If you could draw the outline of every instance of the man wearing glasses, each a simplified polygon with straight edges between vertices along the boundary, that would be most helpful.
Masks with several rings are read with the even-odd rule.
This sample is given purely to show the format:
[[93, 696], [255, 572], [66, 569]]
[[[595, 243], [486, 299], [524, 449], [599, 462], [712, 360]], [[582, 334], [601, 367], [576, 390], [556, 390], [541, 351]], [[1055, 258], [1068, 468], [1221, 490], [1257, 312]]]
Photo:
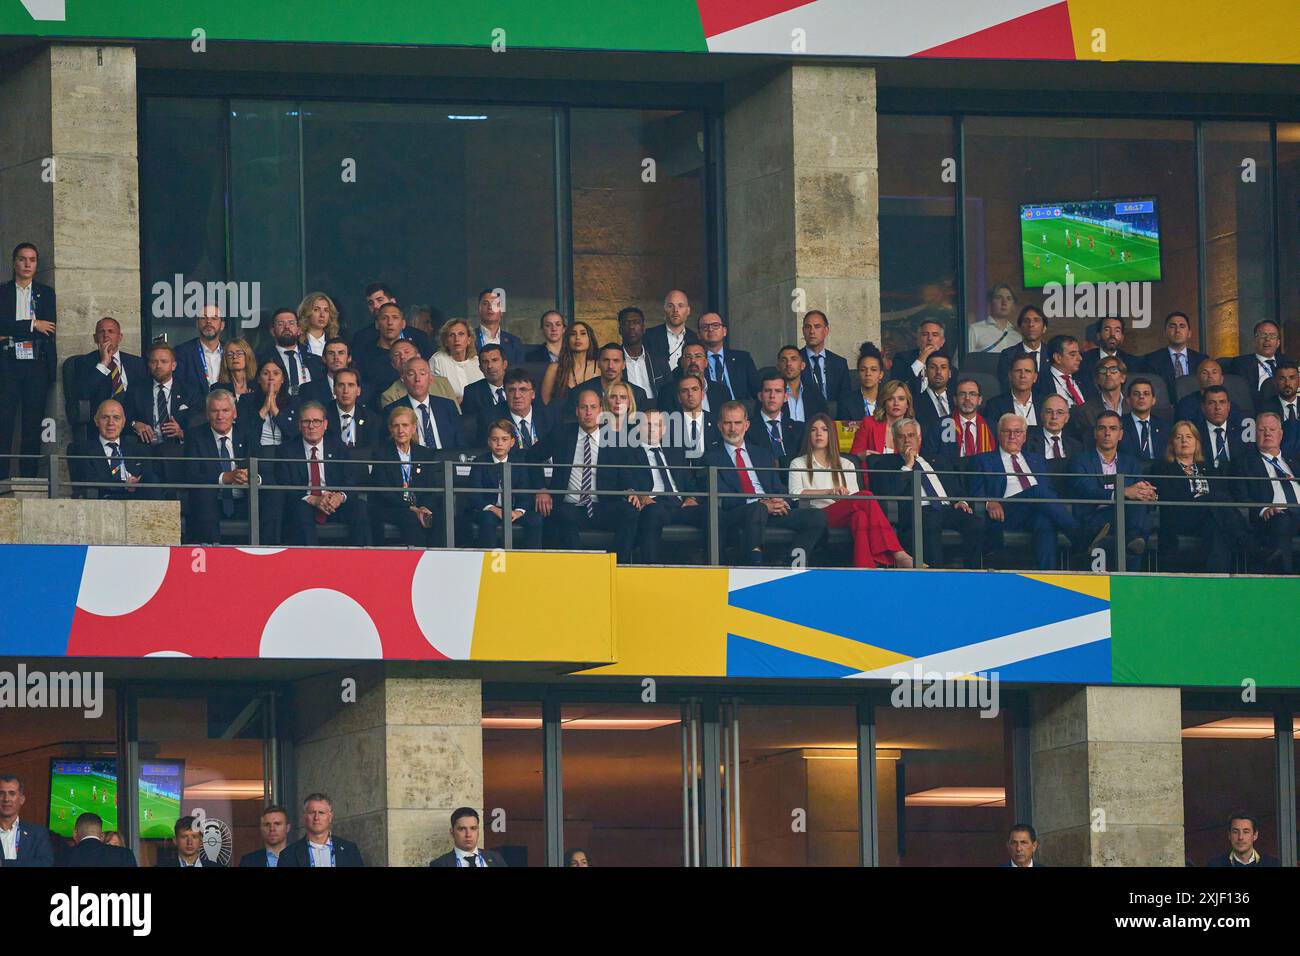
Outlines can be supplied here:
[[1289, 361], [1281, 351], [1281, 334], [1279, 324], [1268, 318], [1256, 323], [1253, 330], [1255, 348], [1253, 354], [1239, 355], [1227, 361], [1226, 373], [1240, 376], [1252, 390], [1255, 409], [1259, 409], [1265, 397], [1264, 384], [1275, 376], [1280, 362]]
[[277, 484], [293, 488], [284, 492], [283, 515], [287, 543], [314, 546], [318, 543], [318, 528], [331, 522], [344, 524], [348, 529], [348, 544], [355, 546], [369, 545], [369, 523], [365, 498], [360, 493], [333, 489], [359, 486], [362, 482], [356, 466], [350, 463], [348, 450], [336, 435], [327, 434], [327, 414], [323, 405], [310, 399], [300, 406], [298, 423], [301, 441], [286, 441], [279, 446], [275, 472]]

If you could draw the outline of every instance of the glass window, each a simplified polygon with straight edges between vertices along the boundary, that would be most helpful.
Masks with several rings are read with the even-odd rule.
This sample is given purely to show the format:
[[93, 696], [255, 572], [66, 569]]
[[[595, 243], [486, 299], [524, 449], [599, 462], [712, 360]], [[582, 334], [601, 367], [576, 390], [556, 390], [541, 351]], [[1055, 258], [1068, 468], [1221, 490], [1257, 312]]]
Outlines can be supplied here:
[[[955, 146], [954, 123], [951, 117], [910, 116], [881, 114], [878, 119], [880, 209], [879, 213], [881, 309], [882, 349], [887, 357], [914, 347], [916, 328], [926, 318], [937, 318], [945, 324], [950, 348], [960, 339], [955, 304], [958, 285]], [[857, 350], [849, 357], [851, 366]]]
[[1183, 789], [1185, 841], [1188, 862], [1201, 867], [1213, 856], [1220, 856], [1230, 849], [1228, 838], [1229, 816], [1234, 813], [1249, 813], [1259, 818], [1261, 831], [1256, 848], [1275, 856], [1279, 855], [1277, 841], [1276, 784], [1276, 745], [1272, 712], [1216, 711], [1184, 710], [1183, 715]]
[[[985, 319], [989, 291], [1002, 282], [1012, 286], [1019, 307], [1031, 303], [1049, 312], [1050, 334], [1063, 333], [1096, 343], [1096, 320], [1077, 291], [1068, 304], [1066, 287], [1071, 283], [1151, 281], [1151, 301], [1129, 302], [1126, 311], [1130, 326], [1124, 349], [1141, 355], [1161, 346], [1164, 314], [1178, 309], [1191, 315], [1195, 347], [1198, 322], [1198, 249], [1195, 138], [1192, 122], [1112, 119], [971, 117], [964, 121], [966, 281], [965, 304], [968, 329]], [[1063, 287], [1056, 301], [1045, 301], [1044, 284], [1052, 281]], [[1038, 211], [1034, 220], [1024, 219], [1026, 209]], [[1133, 201], [1121, 208], [1111, 200]]]
[[591, 323], [601, 341], [618, 340], [616, 317], [621, 308], [634, 304], [645, 311], [649, 324], [660, 321], [664, 296], [672, 287], [684, 290], [695, 304], [708, 302], [705, 243], [705, 142], [702, 116], [699, 112], [574, 109], [570, 118], [572, 225], [575, 318]]
[[546, 866], [543, 770], [543, 737], [541, 707], [536, 704], [516, 704], [485, 701], [482, 720], [484, 805], [483, 844], [501, 853], [510, 867]]
[[1300, 352], [1300, 123], [1278, 123], [1277, 128], [1277, 175], [1279, 239], [1278, 258], [1281, 271], [1281, 299], [1279, 316], [1284, 324], [1283, 346], [1286, 353], [1293, 358]]

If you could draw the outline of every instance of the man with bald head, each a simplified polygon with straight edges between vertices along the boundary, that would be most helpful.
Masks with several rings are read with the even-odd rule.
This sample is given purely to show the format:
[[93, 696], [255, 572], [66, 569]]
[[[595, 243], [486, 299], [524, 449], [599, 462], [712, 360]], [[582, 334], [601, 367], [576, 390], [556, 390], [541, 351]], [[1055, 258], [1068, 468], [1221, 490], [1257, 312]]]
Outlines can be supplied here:
[[[122, 331], [118, 320], [106, 316], [96, 323], [93, 338], [96, 348], [73, 361], [69, 378], [64, 381], [65, 402], [69, 420], [75, 420], [75, 404], [79, 401], [87, 401], [92, 409], [97, 409], [100, 403], [111, 398], [122, 399], [128, 387], [145, 385], [150, 379], [144, 360], [139, 356], [121, 351]], [[86, 437], [93, 438], [94, 429], [87, 424]]]
[[122, 404], [114, 399], [106, 399], [99, 404], [93, 420], [94, 437], [73, 443], [69, 450], [69, 472], [71, 481], [103, 483], [101, 487], [73, 488], [78, 497], [109, 499], [144, 498], [151, 497], [142, 486], [154, 480], [149, 460], [144, 447], [137, 438], [126, 429], [126, 417]]
[[656, 366], [660, 368], [677, 368], [684, 345], [699, 342], [699, 337], [686, 325], [692, 310], [686, 292], [674, 289], [667, 294], [664, 301], [665, 322], [646, 330], [643, 347], [653, 355]]
[[453, 401], [430, 394], [434, 376], [427, 360], [418, 356], [407, 361], [402, 370], [402, 382], [407, 395], [383, 409], [385, 421], [395, 408], [405, 406], [412, 408], [417, 416], [417, 427], [416, 439], [419, 444], [431, 450], [456, 449], [464, 447], [461, 429], [460, 412]]
[[[1224, 370], [1219, 360], [1208, 358], [1201, 362], [1196, 372], [1198, 387], [1181, 398], [1176, 400], [1175, 413], [1172, 421], [1187, 420], [1199, 426], [1205, 422], [1201, 407], [1205, 390], [1213, 386], [1222, 386], [1224, 381]], [[1234, 425], [1240, 422], [1240, 414], [1234, 409]]]

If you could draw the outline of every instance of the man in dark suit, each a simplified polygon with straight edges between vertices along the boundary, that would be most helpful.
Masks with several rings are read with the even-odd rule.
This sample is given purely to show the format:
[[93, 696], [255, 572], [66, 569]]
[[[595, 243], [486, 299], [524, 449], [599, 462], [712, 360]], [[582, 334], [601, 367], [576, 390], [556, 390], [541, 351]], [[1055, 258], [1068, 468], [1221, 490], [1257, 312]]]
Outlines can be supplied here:
[[175, 355], [177, 365], [175, 375], [189, 393], [204, 395], [219, 377], [224, 350], [220, 339], [225, 327], [225, 321], [216, 305], [203, 306], [195, 322], [199, 335], [176, 346]]
[[[896, 355], [892, 365], [890, 377], [905, 382], [912, 390], [914, 396], [919, 395], [926, 385], [925, 373], [927, 359], [934, 353], [945, 349], [946, 331], [943, 322], [936, 318], [927, 318], [921, 321], [916, 334], [917, 347]], [[952, 370], [952, 360], [950, 355], [950, 374]]]
[[[220, 520], [225, 519], [247, 519], [249, 512], [249, 443], [242, 430], [235, 427], [237, 414], [233, 394], [223, 389], [216, 389], [209, 393], [205, 405], [207, 424], [193, 428], [185, 447], [186, 457], [184, 475], [186, 484], [205, 486], [188, 489], [184, 513], [186, 543], [215, 543], [220, 541]], [[278, 494], [265, 493], [260, 496], [260, 540], [267, 543], [280, 540]], [[267, 484], [273, 483], [274, 470], [269, 461], [263, 465]]]
[[286, 847], [290, 829], [286, 808], [277, 804], [267, 806], [262, 812], [260, 820], [260, 831], [264, 846], [243, 855], [237, 865], [241, 868], [278, 868], [279, 857]]
[[[506, 373], [503, 384], [506, 396], [506, 403], [500, 417], [508, 418], [515, 427], [519, 440], [519, 448], [527, 456], [535, 445], [544, 440], [555, 424], [554, 416], [549, 408], [536, 400], [536, 390], [528, 371], [523, 368], [514, 368]], [[478, 442], [486, 443], [486, 429], [490, 422], [485, 422]]]
[[285, 372], [285, 386], [290, 395], [297, 396], [301, 389], [313, 381], [325, 377], [326, 373], [320, 357], [312, 353], [308, 347], [299, 341], [299, 325], [297, 313], [291, 309], [283, 308], [276, 311], [271, 321], [271, 332], [274, 345], [265, 349], [256, 356], [259, 365], [271, 362], [279, 365]]
[[[291, 543], [315, 546], [318, 540], [317, 527], [332, 520], [345, 524], [349, 532], [349, 543], [354, 546], [366, 546], [369, 542], [369, 521], [365, 496], [357, 490], [365, 476], [364, 469], [351, 464], [349, 451], [337, 437], [326, 432], [328, 420], [324, 406], [309, 400], [300, 406], [298, 420], [300, 440], [288, 438], [279, 446], [275, 469], [276, 483], [294, 490], [283, 491], [282, 506], [285, 536]], [[348, 491], [331, 491], [334, 486], [348, 487]]]
[[72, 482], [94, 482], [103, 484], [73, 489], [79, 497], [106, 500], [142, 499], [152, 497], [147, 486], [156, 480], [144, 446], [131, 434], [124, 434], [126, 418], [122, 405], [117, 400], [107, 399], [100, 403], [94, 418], [95, 437], [75, 442], [69, 448], [69, 474]]
[[1133, 375], [1143, 371], [1143, 360], [1140, 356], [1124, 351], [1123, 346], [1125, 338], [1124, 318], [1108, 316], [1099, 321], [1098, 331], [1099, 347], [1084, 353], [1079, 372], [1080, 377], [1089, 382], [1096, 382], [1096, 369], [1101, 359], [1118, 357], [1126, 368], [1128, 374]]
[[299, 401], [316, 400], [328, 407], [335, 399], [335, 376], [340, 371], [350, 368], [357, 372], [357, 382], [372, 387], [378, 385], [382, 386], [382, 382], [361, 383], [361, 372], [352, 364], [350, 347], [345, 339], [333, 338], [325, 343], [321, 356], [325, 374], [303, 385], [298, 394]]
[[1091, 375], [1095, 388], [1082, 406], [1076, 406], [1070, 410], [1070, 430], [1089, 444], [1099, 413], [1107, 410], [1114, 411], [1123, 418], [1130, 413], [1127, 397], [1128, 368], [1123, 359], [1117, 356], [1106, 356], [1094, 365]]
[[645, 347], [645, 319], [641, 309], [627, 306], [618, 313], [618, 326], [624, 356], [625, 380], [640, 387], [656, 405], [661, 405], [660, 393], [671, 376], [672, 368], [667, 365], [660, 365], [657, 357]]
[[1156, 501], [1156, 488], [1140, 476], [1141, 467], [1137, 458], [1123, 450], [1121, 440], [1124, 429], [1118, 413], [1103, 410], [1099, 415], [1094, 430], [1095, 449], [1084, 453], [1071, 462], [1070, 470], [1078, 474], [1069, 481], [1070, 496], [1103, 503], [1073, 505], [1074, 516], [1083, 529], [1081, 539], [1089, 539], [1093, 548], [1108, 535], [1115, 521], [1116, 474], [1124, 474], [1123, 498], [1134, 504], [1125, 504], [1126, 548], [1131, 555], [1141, 556], [1145, 551], [1152, 524], [1150, 509], [1144, 503]]
[[173, 841], [176, 853], [175, 863], [167, 864], [159, 860], [158, 866], [175, 866], [181, 868], [226, 868], [219, 860], [213, 860], [204, 852], [203, 829], [202, 818], [190, 815], [184, 815], [179, 818], [174, 825]]
[[761, 386], [756, 365], [748, 352], [726, 347], [727, 328], [721, 316], [714, 311], [701, 316], [699, 322], [700, 343], [704, 345], [706, 353], [705, 371], [709, 380], [721, 384], [728, 399], [741, 400], [753, 400]]
[[971, 458], [972, 474], [967, 486], [972, 497], [993, 499], [987, 505], [986, 540], [993, 549], [1001, 545], [1001, 528], [1033, 532], [1037, 565], [1040, 570], [1050, 570], [1054, 567], [1058, 533], [1074, 534], [1078, 528], [1077, 522], [1067, 509], [1055, 500], [1058, 496], [1043, 478], [1047, 472], [1047, 462], [1036, 454], [1022, 452], [1028, 433], [1024, 420], [1016, 416], [1004, 416], [997, 424], [999, 449]]
[[1257, 444], [1255, 450], [1248, 450], [1233, 464], [1234, 475], [1258, 480], [1247, 482], [1234, 482], [1234, 492], [1239, 502], [1248, 506], [1249, 521], [1258, 551], [1267, 569], [1288, 575], [1293, 574], [1294, 560], [1292, 540], [1300, 526], [1300, 482], [1296, 477], [1300, 469], [1295, 459], [1288, 459], [1282, 454], [1283, 424], [1275, 413], [1261, 412], [1256, 419]]
[[1227, 360], [1225, 372], [1240, 376], [1252, 390], [1255, 408], [1260, 410], [1264, 395], [1264, 385], [1274, 377], [1280, 364], [1289, 361], [1281, 351], [1281, 329], [1277, 322], [1266, 318], [1256, 323], [1253, 330], [1255, 349], [1252, 354], [1240, 355]]
[[1294, 360], [1282, 359], [1277, 364], [1276, 372], [1273, 378], [1276, 393], [1260, 403], [1259, 411], [1271, 411], [1281, 416], [1285, 427], [1290, 428], [1300, 422], [1300, 368]]
[[829, 335], [829, 319], [822, 310], [811, 310], [803, 317], [802, 332], [805, 344], [801, 351], [805, 364], [802, 375], [805, 387], [816, 390], [827, 404], [833, 401], [839, 403], [846, 394], [858, 388], [857, 376], [851, 376], [846, 359], [826, 348], [826, 341]]
[[[91, 408], [97, 408], [104, 400], [112, 398], [121, 401], [129, 387], [145, 385], [149, 380], [144, 361], [138, 356], [120, 351], [122, 335], [119, 321], [106, 316], [96, 323], [94, 334], [96, 350], [76, 358], [71, 365], [70, 380], [64, 382], [65, 404], [87, 401]], [[91, 437], [92, 433], [88, 426], [85, 437]], [[69, 411], [69, 421], [75, 416]]]
[[[675, 383], [675, 399], [673, 411], [680, 434], [673, 443], [680, 443], [685, 450], [687, 459], [694, 467], [702, 462], [705, 451], [718, 443], [721, 439], [715, 412], [705, 411], [702, 404], [705, 393], [705, 381], [702, 375], [690, 373], [679, 376]], [[725, 401], [712, 407], [719, 410]], [[672, 394], [665, 390], [664, 395]]]
[[1048, 355], [1044, 347], [1044, 341], [1048, 327], [1048, 322], [1042, 311], [1033, 305], [1026, 305], [1021, 310], [1017, 319], [1017, 325], [1022, 341], [1000, 352], [997, 371], [999, 382], [1005, 385], [1008, 381], [1008, 375], [1013, 361], [1023, 355], [1028, 355], [1034, 360], [1040, 388], [1047, 383], [1043, 381], [1048, 375]]
[[19, 819], [26, 798], [24, 782], [14, 774], [0, 774], [0, 857], [5, 867], [48, 867], [54, 865], [50, 833], [45, 827]]
[[[15, 247], [12, 254], [13, 279], [0, 285], [0, 482], [10, 476], [10, 454], [17, 424], [21, 433], [19, 454], [38, 457], [41, 451], [42, 420], [45, 416], [49, 390], [57, 378], [56, 329], [57, 306], [54, 289], [34, 281], [38, 263], [38, 251], [34, 245], [24, 242]], [[19, 459], [17, 470], [24, 477], [36, 477], [39, 461], [37, 457]]]
[[939, 421], [950, 416], [955, 406], [955, 395], [951, 386], [952, 376], [952, 362], [946, 351], [941, 349], [933, 352], [925, 360], [924, 378], [911, 381], [916, 417], [925, 432], [930, 432]]
[[[153, 460], [156, 479], [169, 484], [183, 483], [181, 460], [183, 456], [185, 435], [192, 426], [203, 421], [205, 396], [192, 391], [175, 377], [176, 361], [174, 351], [167, 343], [159, 342], [150, 346], [147, 353], [148, 380], [132, 384], [122, 398], [129, 425]], [[176, 498], [177, 492], [170, 489], [163, 493], [169, 498]]]
[[820, 389], [816, 384], [809, 387], [805, 379], [806, 362], [802, 351], [792, 345], [786, 345], [779, 350], [777, 358], [777, 369], [785, 382], [786, 409], [791, 418], [798, 422], [807, 423], [817, 415], [829, 412], [827, 402]]
[[1155, 394], [1151, 381], [1143, 376], [1129, 380], [1127, 391], [1129, 412], [1122, 417], [1123, 437], [1119, 450], [1138, 460], [1144, 471], [1150, 469], [1150, 463], [1163, 460], [1168, 441], [1171, 422], [1153, 414]]
[[686, 326], [692, 309], [684, 291], [674, 289], [668, 293], [664, 302], [665, 323], [648, 329], [645, 334], [644, 346], [654, 357], [655, 363], [659, 368], [677, 368], [685, 345], [699, 343], [699, 336]]
[[1067, 335], [1056, 335], [1048, 342], [1047, 351], [1049, 363], [1046, 375], [1040, 375], [1038, 384], [1040, 395], [1058, 394], [1067, 400], [1072, 410], [1085, 404], [1088, 399], [1096, 395], [1096, 390], [1092, 383], [1081, 379], [1078, 374], [1082, 359], [1080, 344], [1075, 337]]
[[[482, 549], [497, 548], [499, 541], [504, 541], [503, 527], [508, 520], [512, 527], [512, 548], [536, 550], [542, 547], [543, 517], [536, 511], [534, 494], [541, 485], [541, 473], [526, 465], [526, 454], [516, 447], [516, 433], [505, 419], [499, 419], [490, 425], [487, 434], [487, 451], [475, 457], [464, 483], [466, 487], [494, 489], [489, 491], [475, 491], [468, 494], [468, 505], [476, 535], [476, 546]], [[532, 489], [528, 491], [512, 492], [509, 515], [504, 511], [504, 464], [507, 460], [511, 466], [511, 489]]]
[[593, 389], [603, 398], [611, 386], [620, 382], [628, 385], [632, 392], [636, 405], [637, 411], [642, 412], [654, 406], [645, 391], [638, 386], [627, 382], [625, 374], [625, 360], [622, 346], [617, 343], [608, 343], [600, 349], [598, 361], [599, 375], [580, 384], [578, 388], [570, 390], [566, 404], [565, 417], [572, 416], [577, 393], [583, 389]]
[[662, 412], [653, 409], [645, 415], [645, 439], [617, 451], [616, 460], [626, 465], [618, 473], [614, 485], [630, 491], [627, 500], [637, 514], [636, 542], [643, 564], [660, 564], [663, 529], [669, 525], [685, 525], [703, 529], [707, 524], [707, 510], [695, 495], [698, 490], [698, 480], [680, 444], [663, 447], [665, 432]]
[[498, 345], [507, 364], [520, 365], [525, 361], [525, 348], [521, 339], [504, 329], [505, 307], [505, 294], [503, 289], [483, 289], [479, 294], [477, 308], [479, 324], [475, 331], [475, 349], [480, 355], [485, 347], [492, 344]]
[[1255, 848], [1260, 832], [1260, 825], [1257, 817], [1247, 811], [1232, 815], [1229, 821], [1229, 833], [1230, 851], [1207, 861], [1206, 866], [1214, 868], [1249, 867], [1280, 867], [1281, 863], [1276, 857], [1263, 853]]
[[[925, 564], [931, 567], [947, 566], [942, 534], [945, 529], [955, 530], [961, 534], [964, 567], [975, 570], [982, 566], [984, 521], [967, 502], [947, 500], [950, 496], [964, 494], [963, 476], [951, 474], [955, 467], [950, 457], [940, 455], [932, 462], [921, 455], [922, 431], [918, 421], [904, 418], [894, 423], [893, 430], [894, 454], [869, 456], [868, 463], [872, 491], [884, 496], [911, 496], [913, 472], [919, 469], [923, 474], [922, 530]], [[911, 502], [898, 502], [896, 530], [904, 547], [911, 551], [914, 545], [915, 527]]]
[[726, 390], [722, 383], [710, 381], [706, 372], [707, 362], [706, 354], [703, 344], [693, 343], [683, 347], [680, 366], [660, 391], [661, 400], [657, 407], [667, 412], [681, 411], [680, 398], [680, 382], [684, 375], [696, 375], [703, 384], [700, 394], [700, 407], [715, 419], [721, 407], [728, 399]]
[[459, 411], [453, 401], [429, 394], [433, 376], [426, 359], [414, 358], [407, 362], [402, 372], [402, 381], [408, 396], [393, 403], [383, 409], [383, 418], [386, 423], [393, 408], [404, 404], [415, 410], [420, 426], [417, 437], [420, 444], [432, 450], [452, 450], [465, 447]]
[[746, 562], [756, 566], [763, 564], [763, 538], [766, 527], [789, 528], [795, 536], [786, 564], [806, 563], [825, 532], [827, 524], [826, 516], [820, 508], [799, 507], [797, 502], [768, 495], [786, 493], [785, 471], [764, 445], [747, 441], [750, 424], [745, 406], [740, 401], [729, 401], [722, 408], [719, 424], [723, 441], [708, 450], [704, 457], [704, 464], [719, 467], [718, 490], [723, 493], [742, 493], [751, 497], [726, 497], [719, 500], [719, 533], [725, 537], [733, 528], [739, 530]]
[[1234, 416], [1229, 394], [1223, 385], [1213, 385], [1203, 389], [1199, 429], [1203, 454], [1209, 467], [1213, 472], [1226, 475], [1232, 473], [1234, 463], [1245, 456], [1252, 447], [1242, 438], [1245, 431], [1239, 416]]
[[104, 843], [102, 818], [96, 814], [88, 812], [77, 816], [74, 827], [75, 845], [64, 854], [57, 866], [73, 868], [132, 868], [138, 865], [135, 856], [129, 848]]
[[295, 868], [318, 867], [364, 867], [365, 863], [360, 850], [355, 843], [338, 837], [332, 833], [333, 812], [331, 799], [325, 793], [313, 792], [304, 799], [304, 818], [305, 834], [301, 839], [286, 846], [279, 856], [278, 867]]
[[387, 431], [380, 416], [372, 412], [363, 404], [358, 374], [355, 369], [348, 368], [337, 371], [334, 376], [334, 397], [326, 405], [328, 420], [328, 433], [337, 437], [351, 452], [354, 458], [363, 459], [382, 439]]
[[[1201, 409], [1204, 390], [1212, 386], [1222, 386], [1224, 382], [1223, 367], [1217, 359], [1207, 358], [1200, 363], [1196, 374], [1199, 387], [1176, 401], [1173, 421], [1188, 420], [1199, 426], [1204, 421]], [[1240, 418], [1239, 412], [1235, 411], [1234, 418]]]
[[1031, 825], [1026, 823], [1015, 823], [1010, 831], [1006, 845], [1010, 859], [1002, 867], [1018, 868], [1035, 867], [1040, 866], [1034, 858], [1038, 847], [1038, 842], [1035, 828]]
[[777, 460], [781, 467], [788, 468], [791, 460], [800, 454], [805, 430], [805, 423], [791, 419], [786, 403], [785, 378], [774, 369], [768, 368], [760, 372], [759, 411], [748, 427], [745, 439], [748, 443], [764, 448]]
[[478, 848], [480, 825], [478, 811], [469, 807], [460, 807], [452, 812], [450, 832], [453, 844], [452, 850], [434, 859], [429, 863], [430, 867], [446, 868], [453, 867], [507, 867], [505, 860], [496, 851]]
[[406, 340], [415, 345], [420, 356], [428, 359], [437, 347], [423, 331], [408, 327], [401, 309], [395, 301], [382, 303], [375, 314], [374, 323], [357, 330], [350, 343], [353, 364], [361, 371], [362, 377], [369, 387], [386, 388], [382, 383], [392, 382], [389, 350], [396, 341]]
[[478, 353], [479, 366], [485, 377], [472, 383], [465, 388], [461, 403], [461, 414], [466, 417], [474, 417], [477, 423], [474, 436], [469, 436], [473, 440], [483, 433], [492, 420], [502, 415], [506, 406], [504, 379], [510, 364], [506, 358], [502, 346], [494, 343], [483, 346]]
[[1031, 428], [1042, 425], [1041, 404], [1045, 397], [1037, 388], [1039, 377], [1033, 356], [1021, 354], [1009, 363], [1007, 375], [1000, 381], [1004, 388], [999, 394], [988, 399], [983, 410], [984, 417], [992, 427], [1003, 414], [1016, 414], [1024, 417]]
[[[1058, 395], [1051, 395], [1043, 399], [1039, 409], [1042, 425], [1038, 428], [1029, 428], [1024, 448], [1025, 453], [1041, 456], [1046, 462], [1049, 474], [1055, 475], [1069, 470], [1068, 462], [1084, 452], [1084, 444], [1069, 431], [1070, 411], [1065, 399]], [[1053, 478], [1053, 484], [1060, 493], [1064, 493], [1065, 481]], [[996, 420], [989, 417], [990, 426], [996, 428]]]
[[1191, 329], [1189, 317], [1185, 313], [1174, 311], [1167, 316], [1164, 328], [1167, 345], [1143, 356], [1143, 365], [1148, 374], [1161, 377], [1164, 381], [1171, 401], [1177, 397], [1177, 380], [1187, 375], [1195, 375], [1200, 363], [1209, 356], [1189, 347]]

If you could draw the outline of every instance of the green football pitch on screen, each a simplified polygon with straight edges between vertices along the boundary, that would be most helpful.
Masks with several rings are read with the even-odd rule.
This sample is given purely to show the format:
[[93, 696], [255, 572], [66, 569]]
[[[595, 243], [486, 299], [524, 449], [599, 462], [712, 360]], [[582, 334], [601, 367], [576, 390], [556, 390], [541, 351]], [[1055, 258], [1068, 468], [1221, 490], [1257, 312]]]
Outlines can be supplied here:
[[1159, 281], [1161, 277], [1159, 240], [1121, 232], [1061, 218], [1051, 219], [1021, 220], [1025, 288], [1040, 288], [1048, 284], [1151, 281]]
[[117, 830], [117, 783], [114, 777], [97, 774], [74, 774], [54, 773], [51, 778], [51, 798], [50, 831], [66, 837], [72, 837], [76, 818], [83, 813], [93, 812], [102, 818], [104, 830]]

